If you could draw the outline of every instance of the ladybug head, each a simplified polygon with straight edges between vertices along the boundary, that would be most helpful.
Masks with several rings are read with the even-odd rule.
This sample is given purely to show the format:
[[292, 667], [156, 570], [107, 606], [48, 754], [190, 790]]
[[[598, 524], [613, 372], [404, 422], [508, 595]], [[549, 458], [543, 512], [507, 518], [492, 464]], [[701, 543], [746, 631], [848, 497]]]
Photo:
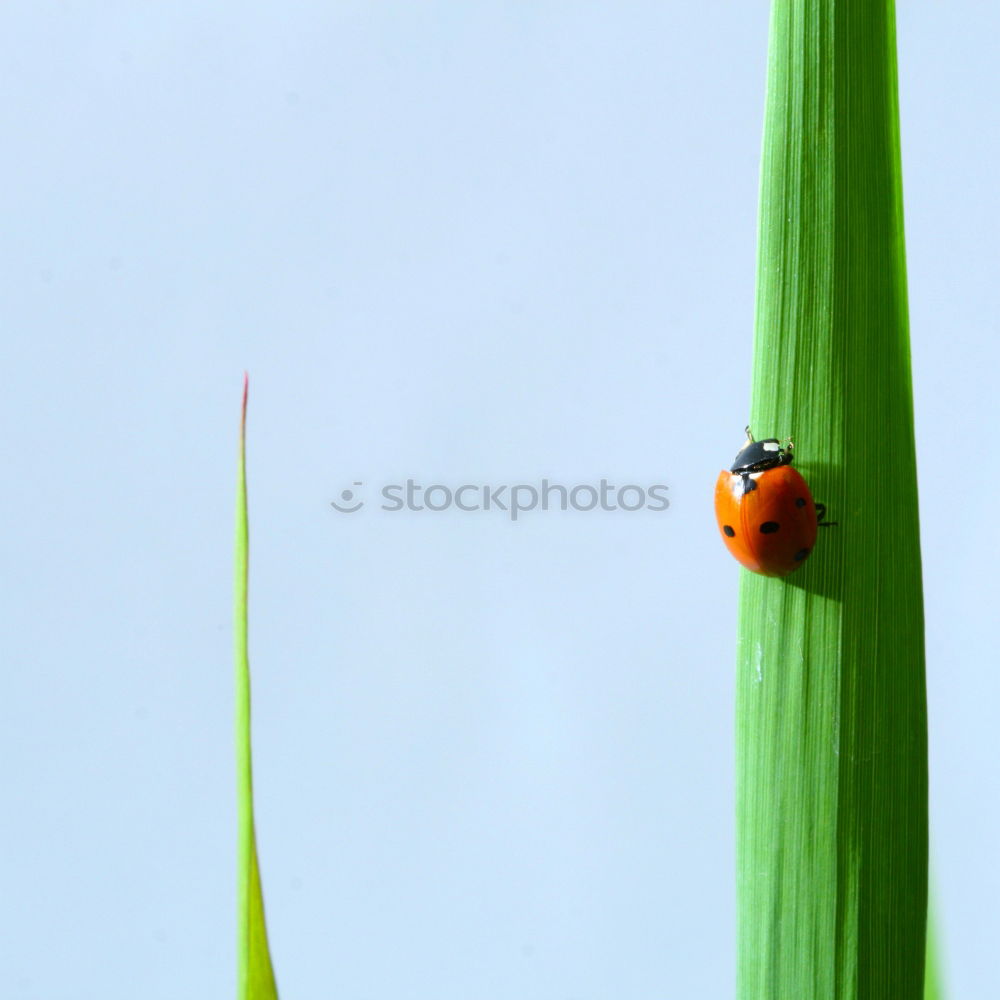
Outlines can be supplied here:
[[754, 441], [747, 427], [748, 440], [737, 456], [730, 470], [733, 473], [744, 473], [757, 472], [791, 463], [793, 459], [793, 446], [790, 440], [785, 448], [781, 447], [780, 442], [776, 439], [769, 439]]

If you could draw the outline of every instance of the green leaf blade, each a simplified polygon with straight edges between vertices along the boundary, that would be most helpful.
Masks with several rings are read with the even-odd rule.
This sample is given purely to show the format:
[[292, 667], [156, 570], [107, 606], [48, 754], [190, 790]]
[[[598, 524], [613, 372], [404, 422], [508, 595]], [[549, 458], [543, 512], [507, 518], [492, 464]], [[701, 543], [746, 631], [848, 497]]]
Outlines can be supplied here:
[[245, 376], [241, 414], [236, 513], [234, 611], [236, 714], [235, 727], [238, 805], [237, 1000], [279, 1000], [268, 944], [254, 823], [251, 745], [251, 708], [248, 646], [248, 529], [245, 446], [248, 381]]
[[937, 934], [934, 916], [934, 908], [930, 906], [928, 915], [927, 946], [923, 1000], [945, 1000]]
[[764, 146], [751, 425], [758, 437], [795, 437], [797, 465], [839, 526], [822, 531], [808, 563], [787, 579], [762, 578], [741, 570], [737, 695], [737, 804], [740, 934], [739, 995], [749, 999], [920, 998], [923, 990], [927, 879], [927, 768], [922, 595], [902, 215], [893, 4], [836, 3], [832, 0], [775, 0], [772, 15]]

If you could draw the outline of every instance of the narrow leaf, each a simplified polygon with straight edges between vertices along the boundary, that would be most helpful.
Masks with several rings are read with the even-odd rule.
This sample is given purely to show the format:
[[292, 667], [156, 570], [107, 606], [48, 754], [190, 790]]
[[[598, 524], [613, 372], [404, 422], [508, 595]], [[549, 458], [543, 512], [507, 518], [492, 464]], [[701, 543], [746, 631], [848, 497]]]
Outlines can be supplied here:
[[268, 945], [254, 826], [251, 748], [251, 709], [248, 649], [248, 533], [245, 446], [248, 381], [245, 376], [241, 414], [236, 515], [235, 566], [235, 620], [236, 744], [238, 800], [238, 905], [237, 1000], [277, 1000], [278, 995]]
[[944, 1000], [945, 996], [941, 971], [936, 924], [933, 918], [934, 908], [930, 907], [928, 917], [924, 993], [924, 1000]]
[[738, 993], [747, 1000], [918, 1000], [923, 995], [927, 877], [927, 766], [922, 597], [905, 271], [893, 3], [889, 0], [773, 0], [763, 152], [751, 425], [757, 438], [794, 437], [797, 465], [837, 526], [820, 531], [812, 556], [787, 578], [766, 578], [741, 570], [737, 681], [737, 793], [739, 929]]

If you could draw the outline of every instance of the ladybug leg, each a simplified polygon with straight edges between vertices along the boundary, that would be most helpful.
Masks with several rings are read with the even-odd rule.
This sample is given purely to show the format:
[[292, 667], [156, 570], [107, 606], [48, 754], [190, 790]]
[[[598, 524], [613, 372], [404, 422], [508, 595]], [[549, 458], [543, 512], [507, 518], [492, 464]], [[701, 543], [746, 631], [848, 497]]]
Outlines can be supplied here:
[[745, 433], [747, 437], [747, 443], [753, 443], [754, 439], [752, 435], [750, 425], [745, 426]]
[[826, 510], [826, 505], [822, 503], [817, 502], [814, 504], [817, 515], [817, 523], [818, 527], [822, 527], [839, 526], [839, 522], [825, 522]]

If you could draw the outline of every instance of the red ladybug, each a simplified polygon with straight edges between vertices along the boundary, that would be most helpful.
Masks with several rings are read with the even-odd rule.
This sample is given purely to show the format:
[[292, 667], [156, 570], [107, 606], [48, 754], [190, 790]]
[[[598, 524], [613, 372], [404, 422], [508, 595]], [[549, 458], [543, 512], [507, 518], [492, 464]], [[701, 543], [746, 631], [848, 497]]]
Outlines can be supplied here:
[[755, 441], [747, 427], [747, 441], [729, 470], [720, 472], [715, 491], [715, 509], [720, 532], [729, 551], [746, 569], [768, 576], [784, 576], [802, 565], [813, 549], [817, 533], [825, 514], [825, 505], [815, 503], [803, 477], [791, 467], [793, 448], [791, 439], [783, 449], [777, 439]]

